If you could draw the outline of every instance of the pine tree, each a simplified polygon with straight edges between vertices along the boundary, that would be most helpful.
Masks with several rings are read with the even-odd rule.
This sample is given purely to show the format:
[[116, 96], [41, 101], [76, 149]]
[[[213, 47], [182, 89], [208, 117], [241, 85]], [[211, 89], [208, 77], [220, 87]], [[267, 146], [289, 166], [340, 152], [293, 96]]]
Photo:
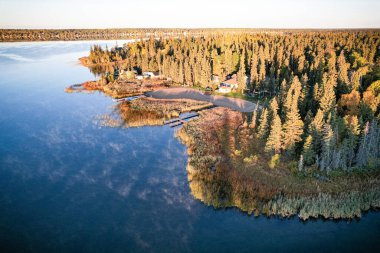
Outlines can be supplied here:
[[277, 100], [275, 96], [272, 100], [271, 100], [269, 109], [270, 109], [268, 113], [268, 124], [271, 125], [271, 124], [274, 119], [275, 115], [277, 115], [278, 114], [279, 106], [277, 102]]
[[301, 94], [301, 84], [297, 76], [296, 75], [293, 79], [289, 89], [287, 93], [286, 98], [284, 104], [285, 112], [291, 111], [290, 110], [294, 102], [298, 106], [299, 99]]
[[293, 102], [293, 105], [290, 110], [290, 111], [286, 113], [286, 120], [284, 125], [283, 142], [283, 149], [293, 151], [294, 148], [296, 143], [302, 140], [301, 135], [302, 137], [304, 124], [300, 117], [298, 110], [297, 104]]
[[264, 108], [261, 113], [260, 120], [259, 118], [258, 134], [257, 134], [259, 138], [263, 139], [263, 140], [267, 138], [269, 126], [268, 125], [268, 110], [265, 108]]
[[259, 78], [258, 69], [258, 60], [257, 56], [254, 51], [252, 56], [251, 65], [250, 78], [251, 88], [256, 89], [256, 86]]
[[304, 162], [306, 165], [310, 165], [314, 164], [316, 156], [316, 153], [313, 146], [313, 139], [312, 135], [309, 134], [306, 139], [303, 148], [303, 156]]
[[324, 115], [322, 111], [323, 110], [318, 109], [317, 113], [309, 126], [309, 128], [308, 130], [313, 139], [313, 151], [314, 149], [317, 154], [320, 154], [321, 149], [322, 145], [323, 127], [325, 122], [324, 119]]
[[324, 126], [323, 138], [322, 151], [320, 159], [319, 164], [321, 170], [329, 172], [333, 169], [334, 151], [336, 139], [335, 138], [335, 134], [330, 124], [326, 123]]
[[295, 77], [289, 90], [286, 99], [284, 107], [285, 107], [286, 117], [284, 125], [283, 149], [293, 151], [297, 142], [301, 141], [301, 137], [303, 133], [304, 124], [300, 116], [298, 106], [298, 100], [300, 95], [301, 85], [297, 77]]
[[256, 106], [254, 111], [252, 115], [252, 120], [250, 125], [248, 126], [252, 129], [256, 129], [257, 123], [257, 115], [259, 104], [260, 103], [256, 103]]
[[380, 157], [380, 131], [376, 120], [373, 120], [371, 123], [367, 122], [364, 129], [360, 144], [359, 149], [357, 156], [357, 165], [360, 167], [376, 167], [380, 166], [379, 155]]
[[239, 70], [237, 74], [237, 78], [239, 90], [241, 90], [243, 92], [247, 87], [246, 83], [245, 66], [245, 55], [244, 51], [241, 55], [240, 59], [240, 63]]
[[334, 77], [325, 75], [323, 79], [323, 95], [320, 101], [320, 107], [325, 114], [326, 115], [334, 110], [335, 110], [336, 99], [334, 90], [336, 85], [336, 82]]
[[281, 114], [280, 114], [282, 119], [286, 118], [285, 117], [285, 111], [284, 106], [286, 99], [288, 91], [287, 83], [285, 79], [283, 79], [281, 83], [280, 90], [279, 99], [279, 103], [281, 107]]
[[259, 52], [259, 81], [260, 85], [259, 85], [258, 89], [260, 90], [262, 85], [261, 84], [265, 79], [266, 77], [266, 66], [264, 54], [262, 45], [261, 47], [260, 45]]
[[274, 150], [275, 154], [279, 154], [281, 152], [282, 140], [282, 133], [281, 120], [277, 113], [277, 111], [275, 111], [274, 117], [272, 122], [271, 127], [270, 133], [265, 146], [265, 151], [269, 152]]
[[338, 83], [340, 87], [340, 89], [339, 89], [342, 93], [346, 93], [349, 92], [348, 87], [349, 81], [348, 74], [349, 64], [347, 63], [346, 62], [344, 54], [344, 50], [342, 50], [337, 60], [338, 79]]

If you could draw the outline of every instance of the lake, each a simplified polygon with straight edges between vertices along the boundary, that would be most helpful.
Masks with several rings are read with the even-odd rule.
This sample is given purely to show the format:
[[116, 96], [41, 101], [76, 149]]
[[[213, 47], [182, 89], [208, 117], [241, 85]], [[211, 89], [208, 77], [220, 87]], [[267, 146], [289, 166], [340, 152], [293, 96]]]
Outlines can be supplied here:
[[130, 128], [106, 128], [99, 125], [99, 115], [111, 114], [116, 102], [100, 93], [65, 93], [64, 88], [72, 84], [95, 79], [88, 69], [78, 64], [78, 58], [87, 54], [92, 43], [114, 46], [115, 41], [79, 42], [0, 43], [0, 252], [306, 252], [378, 252], [380, 248], [380, 212], [369, 212], [359, 220], [338, 222], [321, 220], [302, 222], [296, 217], [290, 219], [258, 217], [249, 216], [234, 208], [226, 209], [216, 209], [206, 206], [192, 197], [189, 187], [186, 170], [187, 158], [186, 148], [175, 136], [175, 130], [167, 126]]

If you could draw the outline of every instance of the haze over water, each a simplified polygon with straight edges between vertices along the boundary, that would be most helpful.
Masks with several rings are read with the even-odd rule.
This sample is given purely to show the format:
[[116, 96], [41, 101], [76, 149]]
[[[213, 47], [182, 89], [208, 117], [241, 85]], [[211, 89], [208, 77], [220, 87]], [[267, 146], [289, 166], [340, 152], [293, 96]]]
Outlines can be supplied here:
[[[0, 252], [9, 252], [55, 252], [241, 252], [339, 252], [376, 252], [380, 246], [380, 213], [370, 212], [358, 221], [342, 221], [338, 222], [318, 220], [303, 223], [296, 218], [288, 219], [249, 216], [233, 208], [220, 210], [206, 206], [192, 197], [187, 180], [186, 166], [187, 160], [186, 148], [175, 137], [175, 130], [165, 126], [122, 129], [100, 127], [98, 115], [111, 113], [115, 102], [101, 94], [65, 93], [64, 88], [71, 84], [95, 79], [88, 69], [78, 65], [77, 59], [87, 54], [93, 42], [40, 42], [36, 43], [0, 43]], [[113, 46], [116, 42], [107, 42], [108, 46]]]

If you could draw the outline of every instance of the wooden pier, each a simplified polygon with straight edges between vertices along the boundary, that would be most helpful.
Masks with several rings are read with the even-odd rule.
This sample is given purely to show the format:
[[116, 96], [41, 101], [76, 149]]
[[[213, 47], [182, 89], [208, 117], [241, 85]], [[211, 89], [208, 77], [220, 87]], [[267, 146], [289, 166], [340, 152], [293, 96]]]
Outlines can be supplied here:
[[138, 99], [146, 96], [144, 95], [136, 95], [138, 96], [134, 96], [117, 99], [114, 99], [115, 102], [121, 102], [132, 101], [136, 99]]
[[170, 120], [164, 122], [165, 125], [168, 125], [173, 128], [174, 127], [179, 126], [183, 124], [188, 120], [193, 118], [199, 116], [199, 114], [194, 112], [188, 115], [177, 118]]

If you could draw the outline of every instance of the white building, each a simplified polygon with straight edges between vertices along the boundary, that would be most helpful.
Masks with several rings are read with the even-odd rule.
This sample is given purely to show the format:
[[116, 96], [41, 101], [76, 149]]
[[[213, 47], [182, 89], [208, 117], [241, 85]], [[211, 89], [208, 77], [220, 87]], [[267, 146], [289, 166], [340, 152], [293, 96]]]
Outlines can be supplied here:
[[228, 93], [235, 89], [239, 88], [238, 87], [237, 77], [236, 74], [234, 74], [231, 79], [226, 80], [221, 83], [220, 83], [218, 91], [221, 93]]

